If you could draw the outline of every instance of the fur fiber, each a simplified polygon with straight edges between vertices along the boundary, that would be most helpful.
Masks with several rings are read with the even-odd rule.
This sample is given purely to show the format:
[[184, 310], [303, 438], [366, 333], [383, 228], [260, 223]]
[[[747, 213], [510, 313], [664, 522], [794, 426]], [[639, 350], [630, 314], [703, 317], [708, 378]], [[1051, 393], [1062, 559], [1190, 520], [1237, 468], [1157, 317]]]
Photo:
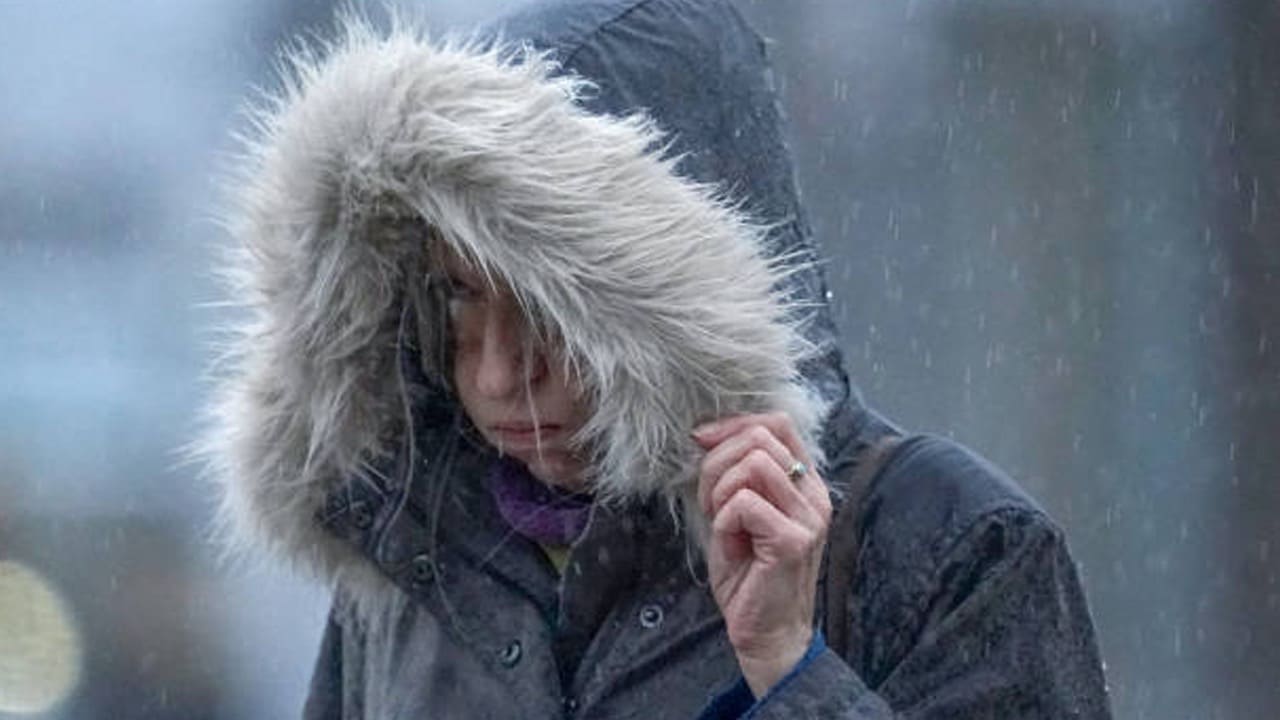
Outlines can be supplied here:
[[[814, 432], [825, 408], [795, 369], [808, 351], [798, 327], [803, 314], [775, 289], [793, 266], [791, 259], [762, 257], [764, 232], [715, 189], [682, 180], [657, 128], [644, 118], [591, 116], [574, 102], [590, 88], [531, 51], [435, 41], [403, 24], [384, 33], [348, 20], [334, 42], [289, 53], [281, 90], [255, 110], [225, 221], [232, 243], [224, 269], [231, 301], [243, 310], [216, 374], [210, 428], [199, 449], [222, 495], [221, 516], [235, 544], [266, 548], [328, 580], [372, 567], [315, 523], [325, 496], [364, 479], [396, 448], [405, 426], [405, 393], [397, 371], [403, 313], [413, 312], [425, 327], [445, 317], [426, 280], [433, 272], [429, 240], [436, 236], [495, 280], [510, 286], [536, 326], [555, 336], [595, 411], [577, 439], [592, 452], [590, 483], [602, 499], [620, 501], [659, 494], [676, 504], [692, 495], [701, 453], [688, 433], [697, 423], [729, 414], [779, 409], [791, 415], [815, 459], [820, 459]], [[425, 335], [423, 357], [444, 357], [440, 337]]]

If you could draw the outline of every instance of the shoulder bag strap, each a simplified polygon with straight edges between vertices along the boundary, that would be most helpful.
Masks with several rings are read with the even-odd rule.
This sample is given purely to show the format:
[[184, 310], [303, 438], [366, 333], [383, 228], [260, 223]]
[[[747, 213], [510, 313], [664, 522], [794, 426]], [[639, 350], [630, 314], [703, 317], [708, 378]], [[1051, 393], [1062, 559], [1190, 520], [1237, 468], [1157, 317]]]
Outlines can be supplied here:
[[850, 622], [852, 599], [850, 594], [861, 547], [865, 498], [873, 481], [904, 439], [900, 436], [889, 434], [880, 437], [864, 446], [856, 459], [844, 497], [833, 518], [828, 532], [827, 569], [824, 585], [825, 590], [823, 630], [827, 645], [843, 658], [849, 659], [849, 653], [857, 644], [855, 623]]

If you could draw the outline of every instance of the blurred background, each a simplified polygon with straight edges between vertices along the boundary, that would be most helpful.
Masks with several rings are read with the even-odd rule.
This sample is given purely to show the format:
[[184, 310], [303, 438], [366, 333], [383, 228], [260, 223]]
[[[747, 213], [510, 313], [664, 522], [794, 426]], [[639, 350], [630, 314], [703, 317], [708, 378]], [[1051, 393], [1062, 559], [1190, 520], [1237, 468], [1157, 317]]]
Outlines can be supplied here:
[[[949, 0], [925, 1], [740, 0], [740, 7], [770, 41], [811, 221], [825, 251], [851, 370], [870, 402], [911, 428], [951, 434], [1008, 468], [1066, 526], [1094, 609], [1118, 718], [1263, 718], [1280, 708], [1280, 89], [1280, 4], [1267, 0]], [[4, 0], [0, 10], [0, 718], [274, 718], [298, 716], [327, 605], [324, 592], [278, 568], [222, 564], [207, 538], [213, 498], [177, 452], [195, 431], [209, 328], [218, 322], [209, 248], [223, 239], [211, 218], [242, 100], [272, 83], [275, 48], [299, 32], [330, 27], [332, 2]], [[404, 0], [438, 28], [466, 28], [519, 2]]]

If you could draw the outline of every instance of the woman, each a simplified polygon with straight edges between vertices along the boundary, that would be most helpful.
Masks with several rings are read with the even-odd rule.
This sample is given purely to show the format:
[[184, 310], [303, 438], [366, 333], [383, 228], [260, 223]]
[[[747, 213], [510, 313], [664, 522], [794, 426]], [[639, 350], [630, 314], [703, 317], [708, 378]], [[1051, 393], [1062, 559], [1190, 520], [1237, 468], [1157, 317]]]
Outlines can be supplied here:
[[[243, 249], [232, 265], [233, 291], [252, 311], [233, 344], [209, 447], [225, 492], [225, 515], [239, 536], [298, 562], [332, 584], [335, 600], [305, 713], [310, 718], [489, 717], [1106, 717], [1106, 700], [1091, 624], [1060, 531], [1013, 484], [980, 459], [943, 440], [917, 437], [899, 444], [856, 509], [861, 522], [859, 570], [823, 604], [818, 591], [832, 502], [877, 439], [897, 433], [861, 405], [845, 378], [799, 207], [758, 40], [726, 2], [626, 1], [547, 4], [506, 21], [492, 50], [434, 45], [404, 30], [383, 38], [357, 24], [319, 56], [300, 59], [284, 96], [264, 112], [229, 227]], [[851, 641], [832, 649], [815, 627], [843, 612]], [[517, 37], [542, 51], [534, 56], [502, 50]], [[643, 108], [665, 135], [631, 113]]]

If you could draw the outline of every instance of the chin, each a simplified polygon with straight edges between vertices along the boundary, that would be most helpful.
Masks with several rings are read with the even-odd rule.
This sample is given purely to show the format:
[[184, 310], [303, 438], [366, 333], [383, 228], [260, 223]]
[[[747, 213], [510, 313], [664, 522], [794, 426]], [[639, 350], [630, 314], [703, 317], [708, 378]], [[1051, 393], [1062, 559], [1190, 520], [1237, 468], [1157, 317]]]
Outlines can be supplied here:
[[546, 485], [573, 492], [578, 492], [583, 489], [582, 470], [578, 462], [569, 457], [559, 458], [560, 457], [527, 458], [521, 457], [531, 475]]

